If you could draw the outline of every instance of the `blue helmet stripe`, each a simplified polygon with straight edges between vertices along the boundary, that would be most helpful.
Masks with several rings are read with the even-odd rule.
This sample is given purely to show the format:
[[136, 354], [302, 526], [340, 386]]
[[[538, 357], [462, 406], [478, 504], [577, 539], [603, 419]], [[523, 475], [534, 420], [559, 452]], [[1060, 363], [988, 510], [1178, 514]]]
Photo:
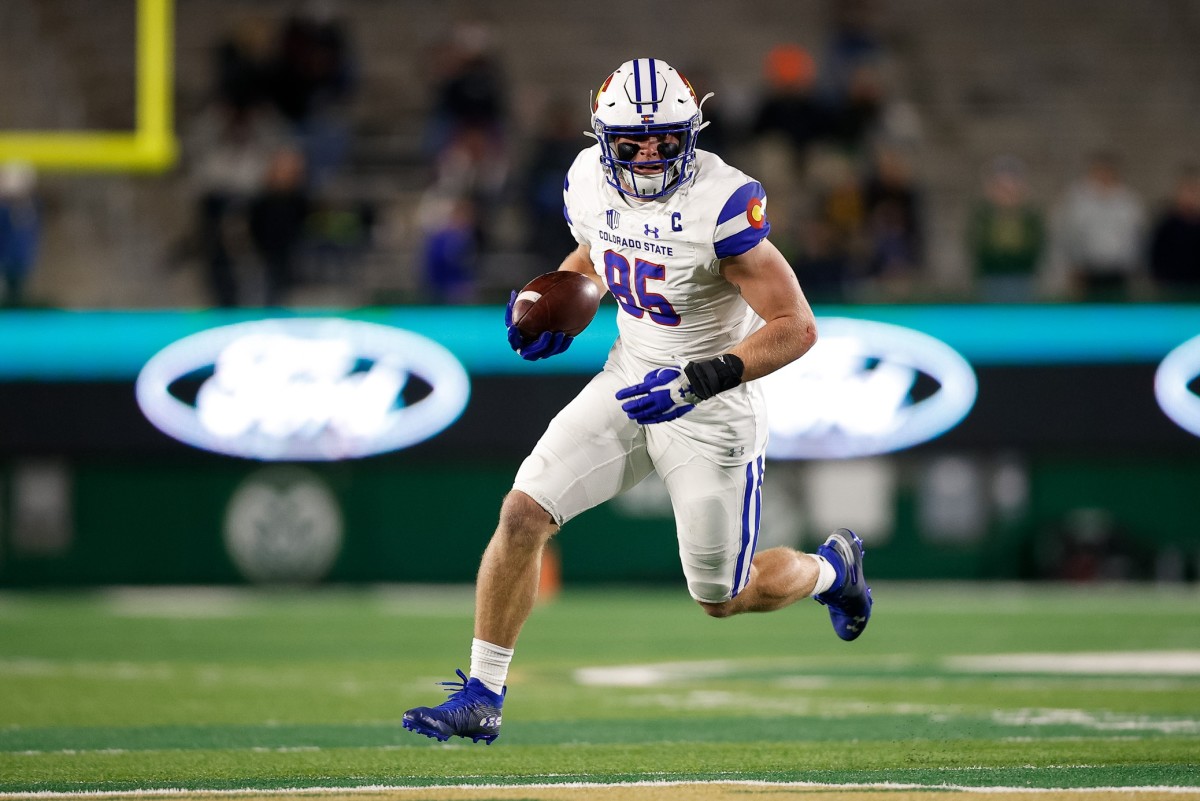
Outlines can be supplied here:
[[656, 83], [655, 59], [649, 59], [648, 64], [651, 99], [653, 102], [652, 111], [658, 111], [659, 104], [657, 103], [658, 95]]
[[642, 96], [641, 84], [640, 67], [639, 69], [640, 60], [634, 60], [633, 65], [633, 69], [635, 84], [635, 102], [639, 107], [640, 111]]

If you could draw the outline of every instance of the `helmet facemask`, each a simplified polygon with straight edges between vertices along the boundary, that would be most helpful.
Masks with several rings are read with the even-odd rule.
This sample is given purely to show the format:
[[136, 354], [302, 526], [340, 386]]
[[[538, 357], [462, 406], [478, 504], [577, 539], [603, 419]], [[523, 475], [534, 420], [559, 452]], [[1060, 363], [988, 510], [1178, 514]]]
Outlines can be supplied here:
[[[596, 133], [602, 144], [601, 162], [606, 168], [609, 183], [626, 195], [639, 199], [653, 199], [667, 195], [689, 180], [694, 172], [695, 150], [695, 132], [691, 127], [667, 126], [643, 126], [631, 132], [612, 128]], [[658, 138], [647, 160], [641, 155], [647, 137]]]
[[[605, 81], [593, 102], [593, 134], [601, 146], [601, 160], [608, 183], [624, 195], [639, 200], [649, 200], [667, 196], [691, 180], [695, 173], [695, 151], [697, 135], [704, 126], [695, 93], [684, 77], [664, 62], [653, 59], [637, 59], [624, 64]], [[649, 136], [658, 140], [650, 153], [642, 153]]]

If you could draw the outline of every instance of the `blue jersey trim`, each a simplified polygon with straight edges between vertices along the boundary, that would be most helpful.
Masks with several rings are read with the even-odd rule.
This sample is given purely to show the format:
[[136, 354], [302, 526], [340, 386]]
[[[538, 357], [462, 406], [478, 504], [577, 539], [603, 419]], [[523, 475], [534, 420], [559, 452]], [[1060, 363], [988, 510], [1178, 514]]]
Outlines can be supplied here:
[[714, 243], [715, 254], [717, 258], [721, 259], [739, 255], [748, 251], [768, 236], [770, 229], [770, 222], [764, 222], [763, 226], [757, 229], [749, 227], [733, 235]]
[[[754, 461], [746, 464], [746, 482], [741, 519], [741, 544], [735, 566], [734, 581], [731, 592], [731, 598], [737, 596], [748, 583], [751, 563], [754, 555], [761, 524], [761, 488], [763, 475], [763, 456]], [[752, 508], [754, 517], [752, 524], [750, 519]]]
[[765, 201], [766, 194], [761, 184], [755, 181], [742, 185], [727, 201], [720, 212], [717, 221], [717, 226], [745, 212], [751, 199], [756, 197]]

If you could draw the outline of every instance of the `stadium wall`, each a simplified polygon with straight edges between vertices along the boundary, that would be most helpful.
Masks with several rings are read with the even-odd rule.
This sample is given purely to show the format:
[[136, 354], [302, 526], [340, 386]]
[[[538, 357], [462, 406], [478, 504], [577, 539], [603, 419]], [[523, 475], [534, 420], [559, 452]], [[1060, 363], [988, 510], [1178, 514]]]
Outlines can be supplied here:
[[[326, 461], [223, 454], [195, 447], [159, 430], [138, 401], [137, 379], [148, 359], [198, 332], [221, 331], [262, 316], [251, 312], [190, 312], [146, 314], [34, 312], [5, 318], [0, 333], [0, 585], [12, 586], [179, 583], [470, 581], [513, 473], [548, 421], [601, 364], [612, 333], [607, 314], [559, 361], [530, 365], [515, 359], [494, 330], [500, 309], [385, 309], [309, 316], [418, 332], [449, 350], [469, 375], [469, 398], [447, 427], [408, 447]], [[1014, 309], [880, 307], [818, 310], [824, 320], [849, 314], [904, 323], [947, 344], [970, 363], [979, 392], [961, 420], [919, 445], [848, 459], [772, 458], [767, 469], [763, 544], [812, 545], [841, 520], [862, 529], [871, 551], [873, 574], [883, 578], [1126, 578], [1195, 579], [1200, 551], [1200, 455], [1195, 436], [1165, 413], [1156, 394], [1166, 359], [1200, 329], [1200, 307], [1132, 306], [1118, 309], [1044, 308]], [[565, 581], [680, 581], [670, 507], [660, 483], [650, 480], [626, 496], [573, 520], [559, 537]], [[212, 367], [181, 376], [171, 391], [193, 401]], [[1176, 393], [1194, 399], [1194, 370]], [[433, 391], [418, 387], [407, 403], [416, 408]]]

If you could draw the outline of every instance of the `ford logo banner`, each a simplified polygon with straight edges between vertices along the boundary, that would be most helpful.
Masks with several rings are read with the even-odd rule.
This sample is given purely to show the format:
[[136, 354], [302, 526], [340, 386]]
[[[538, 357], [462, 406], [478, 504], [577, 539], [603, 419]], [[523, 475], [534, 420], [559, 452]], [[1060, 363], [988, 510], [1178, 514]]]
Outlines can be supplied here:
[[1159, 365], [1155, 375], [1155, 396], [1162, 411], [1177, 425], [1193, 435], [1200, 436], [1200, 397], [1189, 388], [1200, 374], [1200, 335], [1184, 342], [1169, 352]]
[[182, 442], [204, 450], [258, 460], [314, 461], [350, 459], [402, 449], [430, 438], [454, 422], [465, 409], [469, 396], [469, 379], [463, 366], [448, 350], [432, 340], [407, 331], [378, 324], [331, 318], [294, 318], [246, 322], [206, 330], [176, 341], [154, 355], [141, 370], [136, 381], [136, 400], [147, 419], [161, 431]]
[[761, 379], [769, 410], [770, 437], [766, 455], [780, 459], [852, 458], [892, 452], [931, 440], [957, 425], [973, 407], [977, 392], [977, 379], [969, 363], [958, 352], [939, 340], [912, 329], [880, 322], [837, 317], [818, 319], [819, 339], [813, 349], [799, 360]]

